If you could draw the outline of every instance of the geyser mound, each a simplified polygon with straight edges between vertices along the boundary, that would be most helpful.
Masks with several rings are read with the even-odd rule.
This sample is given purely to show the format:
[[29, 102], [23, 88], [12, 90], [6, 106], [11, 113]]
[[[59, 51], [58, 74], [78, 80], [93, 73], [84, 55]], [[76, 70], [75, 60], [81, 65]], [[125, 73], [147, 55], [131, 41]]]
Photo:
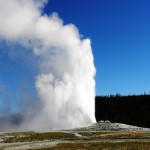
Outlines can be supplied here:
[[[32, 64], [37, 71], [35, 77], [35, 87], [37, 94], [37, 100], [40, 105], [31, 108], [26, 105], [26, 113], [24, 116], [24, 123], [17, 129], [30, 130], [38, 130], [57, 129], [72, 128], [86, 125], [95, 121], [95, 112], [94, 108], [95, 102], [95, 82], [94, 78], [95, 74], [95, 70], [90, 40], [88, 39], [81, 39], [78, 29], [72, 24], [64, 25], [63, 22], [56, 13], [54, 13], [48, 16], [46, 14], [42, 15], [42, 9], [45, 3], [45, 0], [12, 0], [14, 1], [6, 0], [4, 1], [0, 1], [0, 38], [11, 44], [22, 47], [22, 54], [25, 57], [19, 56], [28, 62], [28, 53], [32, 53], [30, 60], [35, 60]], [[16, 53], [19, 51], [11, 49], [11, 53]], [[9, 54], [10, 45], [9, 45], [6, 50]]]

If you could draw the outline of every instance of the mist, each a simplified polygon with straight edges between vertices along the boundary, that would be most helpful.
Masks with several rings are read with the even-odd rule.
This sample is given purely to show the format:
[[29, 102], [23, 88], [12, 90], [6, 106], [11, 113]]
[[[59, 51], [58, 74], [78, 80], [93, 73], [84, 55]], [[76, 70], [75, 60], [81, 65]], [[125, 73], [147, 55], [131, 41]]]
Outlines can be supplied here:
[[[35, 89], [35, 94], [24, 89], [20, 95], [20, 101], [25, 105], [20, 111], [20, 113], [23, 117], [23, 122], [17, 127], [9, 125], [7, 128], [17, 130], [41, 130], [64, 129], [79, 127], [95, 122], [95, 82], [94, 78], [96, 71], [95, 69], [90, 39], [82, 39], [77, 27], [72, 24], [64, 24], [63, 21], [56, 12], [49, 15], [43, 13], [43, 9], [47, 2], [46, 0], [4, 0], [6, 1], [0, 0], [0, 40], [6, 42], [7, 51], [5, 51], [8, 55], [10, 60], [24, 62], [23, 64], [29, 67], [29, 69], [33, 74], [34, 83], [31, 85], [30, 81], [24, 77], [23, 82], [29, 84], [23, 85], [19, 85], [19, 88], [26, 89], [24, 88], [32, 85]], [[4, 101], [7, 101], [8, 97], [4, 97]], [[18, 47], [22, 49], [14, 48], [11, 47]]]

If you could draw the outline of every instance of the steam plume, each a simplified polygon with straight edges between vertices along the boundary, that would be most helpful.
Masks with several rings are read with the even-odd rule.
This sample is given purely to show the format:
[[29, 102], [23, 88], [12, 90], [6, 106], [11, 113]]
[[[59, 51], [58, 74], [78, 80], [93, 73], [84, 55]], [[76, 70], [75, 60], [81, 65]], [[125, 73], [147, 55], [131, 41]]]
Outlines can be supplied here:
[[[30, 50], [34, 59], [34, 66], [37, 66], [37, 74], [35, 78], [35, 86], [37, 93], [38, 99], [40, 103], [40, 107], [33, 107], [34, 110], [29, 112], [21, 128], [23, 129], [38, 130], [70, 128], [82, 126], [95, 121], [94, 108], [95, 86], [94, 75], [95, 77], [95, 68], [93, 62], [93, 57], [91, 47], [90, 39], [81, 39], [77, 28], [72, 24], [64, 25], [63, 22], [56, 13], [50, 15], [42, 14], [42, 10], [47, 1], [44, 0], [0, 0], [0, 38], [8, 42], [21, 45], [23, 48], [25, 57]], [[21, 59], [27, 59], [29, 58], [23, 57]], [[38, 109], [40, 111], [33, 111]]]

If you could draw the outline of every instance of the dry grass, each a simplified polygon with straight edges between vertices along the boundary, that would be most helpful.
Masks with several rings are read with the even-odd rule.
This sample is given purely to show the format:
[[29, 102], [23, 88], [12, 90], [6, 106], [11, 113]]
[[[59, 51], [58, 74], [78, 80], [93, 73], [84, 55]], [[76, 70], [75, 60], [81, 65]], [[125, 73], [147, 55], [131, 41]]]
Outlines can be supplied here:
[[11, 133], [9, 135], [11, 136], [4, 139], [4, 143], [8, 143], [23, 142], [41, 141], [45, 140], [49, 140], [64, 139], [73, 139], [77, 137], [75, 135], [71, 133], [59, 132], [46, 132], [42, 133], [32, 132], [19, 132], [15, 133]]
[[150, 133], [142, 132], [118, 132], [117, 134], [117, 132], [113, 134], [108, 134], [104, 136], [107, 138], [119, 138], [120, 139], [124, 138], [127, 139], [125, 138], [130, 139], [130, 138], [133, 139], [137, 139], [148, 138], [146, 139], [150, 138]]
[[75, 142], [73, 143], [69, 142], [67, 143], [61, 143], [57, 145], [58, 146], [52, 148], [48, 148], [34, 149], [35, 150], [150, 150], [150, 143], [148, 142], [130, 142], [114, 143], [109, 143], [105, 142], [107, 143], [101, 142]]
[[98, 136], [110, 134], [114, 134], [116, 132], [79, 132], [80, 135], [90, 137], [94, 136]]
[[[150, 150], [150, 142], [145, 142], [142, 140], [140, 143], [140, 139], [144, 139], [150, 139], [150, 132], [80, 132], [78, 133], [84, 137], [76, 137], [73, 133], [59, 132], [17, 132], [15, 133], [8, 133], [5, 139], [4, 138], [4, 142], [8, 143], [23, 142], [32, 142], [36, 141], [53, 140], [61, 140], [59, 141], [62, 143], [60, 143], [54, 147], [49, 148], [45, 148], [33, 149], [36, 150]], [[128, 142], [122, 139], [138, 139], [137, 141], [132, 141]], [[122, 142], [118, 141], [120, 138]], [[65, 141], [63, 142], [61, 142], [61, 141]]]
[[150, 139], [150, 133], [148, 132], [79, 132], [79, 134], [85, 137], [93, 138], [104, 139], [124, 139], [122, 138], [127, 139], [125, 138], [130, 139], [130, 138], [133, 139], [131, 138], [136, 139], [140, 139], [144, 138], [146, 139]]

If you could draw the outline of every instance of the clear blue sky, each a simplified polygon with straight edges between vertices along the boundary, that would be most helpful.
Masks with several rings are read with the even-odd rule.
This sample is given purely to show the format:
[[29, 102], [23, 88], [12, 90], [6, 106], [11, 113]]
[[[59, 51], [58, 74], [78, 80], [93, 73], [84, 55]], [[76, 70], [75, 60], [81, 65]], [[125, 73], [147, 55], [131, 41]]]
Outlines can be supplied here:
[[[97, 72], [96, 77], [96, 95], [103, 95], [114, 94], [119, 93], [124, 95], [129, 94], [140, 94], [145, 92], [149, 94], [150, 88], [150, 21], [150, 0], [49, 0], [48, 4], [43, 12], [49, 14], [53, 12], [58, 12], [59, 16], [63, 19], [65, 24], [70, 23], [75, 24], [78, 28], [81, 34], [91, 39], [94, 58], [96, 68]], [[19, 78], [26, 77], [28, 82], [30, 83], [34, 80], [30, 78], [30, 76], [28, 69], [29, 68], [23, 69], [23, 63], [19, 65], [19, 59], [17, 63], [8, 61], [7, 57], [2, 57], [6, 54], [2, 51], [6, 48], [4, 43], [1, 42], [0, 53], [0, 82], [4, 82], [9, 91], [16, 95], [15, 92], [16, 91], [15, 86], [18, 87], [17, 84], [19, 84]], [[9, 73], [13, 73], [10, 79], [9, 77]], [[27, 90], [32, 93], [32, 88]], [[17, 70], [13, 70], [14, 67]], [[22, 74], [18, 73], [22, 72]]]
[[95, 65], [97, 70], [96, 81], [96, 91], [98, 95], [103, 95], [119, 93], [124, 94], [140, 94], [145, 92], [149, 94], [150, 88], [150, 0], [84, 0], [60, 0], [50, 0], [45, 10], [46, 13], [50, 13], [55, 11], [59, 13], [59, 15], [64, 21], [64, 23], [72, 23], [76, 25], [79, 29], [80, 33], [84, 35], [84, 37], [88, 37], [92, 40], [92, 44], [93, 52], [95, 60]]

